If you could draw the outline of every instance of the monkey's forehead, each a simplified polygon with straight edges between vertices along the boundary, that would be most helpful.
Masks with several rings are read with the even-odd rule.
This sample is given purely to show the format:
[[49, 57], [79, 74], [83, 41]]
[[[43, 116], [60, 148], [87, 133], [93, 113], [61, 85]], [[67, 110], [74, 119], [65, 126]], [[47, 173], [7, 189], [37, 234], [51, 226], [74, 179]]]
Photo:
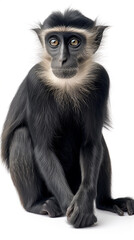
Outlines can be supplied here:
[[94, 33], [91, 29], [91, 31], [88, 31], [85, 29], [71, 27], [61, 26], [57, 26], [59, 27], [55, 27], [46, 29], [42, 29], [40, 33], [41, 36], [45, 36], [50, 33], [53, 32], [69, 32], [82, 34], [87, 38], [92, 37]]

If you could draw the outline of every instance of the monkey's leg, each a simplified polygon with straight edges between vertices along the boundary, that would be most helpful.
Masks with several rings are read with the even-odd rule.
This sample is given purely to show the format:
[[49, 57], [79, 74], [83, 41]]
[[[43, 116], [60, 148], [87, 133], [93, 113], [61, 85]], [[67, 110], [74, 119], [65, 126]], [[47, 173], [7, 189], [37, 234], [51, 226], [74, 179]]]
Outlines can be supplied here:
[[111, 194], [111, 167], [109, 154], [104, 138], [102, 139], [103, 149], [103, 158], [102, 163], [100, 169], [97, 187], [97, 192], [96, 205], [98, 209], [100, 209], [110, 211], [116, 213], [121, 216], [124, 215], [124, 212], [128, 212], [129, 215], [133, 215], [134, 213], [134, 200], [130, 198], [124, 198], [112, 199]]
[[10, 151], [9, 162], [10, 171], [13, 182], [16, 187], [19, 194], [20, 199], [23, 206], [27, 211], [40, 214], [47, 214], [52, 217], [56, 217], [62, 215], [62, 212], [56, 199], [53, 197], [50, 198], [50, 194], [47, 189], [45, 185], [45, 184], [41, 178], [38, 170], [35, 164], [34, 158], [34, 154], [30, 136], [29, 135], [27, 128], [23, 127], [16, 130], [13, 137], [10, 147]]

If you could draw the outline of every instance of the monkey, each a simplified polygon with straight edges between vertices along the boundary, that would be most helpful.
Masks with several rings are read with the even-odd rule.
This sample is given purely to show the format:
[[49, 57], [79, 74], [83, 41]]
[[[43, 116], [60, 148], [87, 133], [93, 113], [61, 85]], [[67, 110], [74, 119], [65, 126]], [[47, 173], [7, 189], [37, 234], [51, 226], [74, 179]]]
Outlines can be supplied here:
[[94, 21], [83, 15], [80, 11], [67, 9], [64, 13], [58, 12], [51, 13], [44, 22], [37, 27], [33, 29], [37, 35], [42, 47], [42, 57], [40, 62], [33, 66], [19, 87], [11, 103], [4, 125], [2, 135], [2, 159], [10, 172], [12, 180], [17, 190], [22, 205], [26, 211], [33, 213], [58, 217], [66, 215], [69, 223], [76, 228], [81, 228], [90, 226], [96, 223], [97, 219], [94, 212], [94, 202], [98, 209], [110, 211], [122, 216], [126, 212], [130, 215], [134, 215], [134, 200], [128, 197], [113, 199], [111, 192], [111, 165], [109, 153], [102, 131], [103, 127], [109, 127], [109, 116], [108, 105], [110, 81], [108, 74], [104, 67], [95, 61], [95, 54], [99, 47], [105, 30], [107, 26], [99, 25]]

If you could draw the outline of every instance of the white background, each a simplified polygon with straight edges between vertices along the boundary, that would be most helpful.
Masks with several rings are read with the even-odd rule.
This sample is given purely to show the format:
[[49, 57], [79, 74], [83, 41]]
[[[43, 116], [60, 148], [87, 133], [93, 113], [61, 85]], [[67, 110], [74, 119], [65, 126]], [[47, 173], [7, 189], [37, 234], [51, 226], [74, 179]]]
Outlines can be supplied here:
[[[25, 0], [21, 1], [13, 0], [1, 0], [0, 5], [0, 101], [0, 131], [1, 131], [10, 103], [19, 85], [24, 78], [31, 67], [39, 61], [39, 54], [40, 45], [36, 36], [30, 29], [36, 26], [36, 22], [43, 21], [53, 10], [64, 10], [69, 7], [80, 10], [85, 15], [93, 20], [98, 16], [98, 24], [104, 24], [112, 27], [105, 32], [105, 36], [97, 58], [97, 61], [104, 65], [108, 72], [111, 80], [110, 97], [110, 109], [112, 121], [112, 129], [109, 131], [103, 131], [109, 148], [112, 161], [113, 177], [113, 181], [112, 188], [114, 197], [127, 196], [134, 196], [134, 106], [134, 13], [133, 0], [97, 0], [90, 0], [86, 1], [82, 0], [64, 1], [57, 0], [53, 1], [37, 0]], [[0, 164], [0, 239], [5, 240], [12, 239], [17, 240], [26, 239], [74, 239], [111, 239], [120, 237], [120, 239], [133, 239], [134, 231], [134, 216], [128, 216], [120, 217], [108, 212], [100, 211], [96, 211], [98, 222], [96, 226], [84, 229], [74, 229], [68, 224], [65, 217], [53, 219], [46, 216], [41, 216], [28, 213], [24, 211], [20, 204], [18, 196], [9, 175], [2, 164]]]

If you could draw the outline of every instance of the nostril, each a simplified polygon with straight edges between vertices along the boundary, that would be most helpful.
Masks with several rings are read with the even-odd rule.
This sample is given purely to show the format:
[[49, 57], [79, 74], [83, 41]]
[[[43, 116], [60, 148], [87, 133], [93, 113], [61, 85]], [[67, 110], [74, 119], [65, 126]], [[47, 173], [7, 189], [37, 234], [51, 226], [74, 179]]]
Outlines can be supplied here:
[[61, 58], [63, 59], [59, 59], [60, 64], [63, 65], [65, 62], [66, 64], [67, 58]]
[[64, 60], [63, 58], [62, 64], [64, 64], [67, 60], [67, 58], [65, 58]]

